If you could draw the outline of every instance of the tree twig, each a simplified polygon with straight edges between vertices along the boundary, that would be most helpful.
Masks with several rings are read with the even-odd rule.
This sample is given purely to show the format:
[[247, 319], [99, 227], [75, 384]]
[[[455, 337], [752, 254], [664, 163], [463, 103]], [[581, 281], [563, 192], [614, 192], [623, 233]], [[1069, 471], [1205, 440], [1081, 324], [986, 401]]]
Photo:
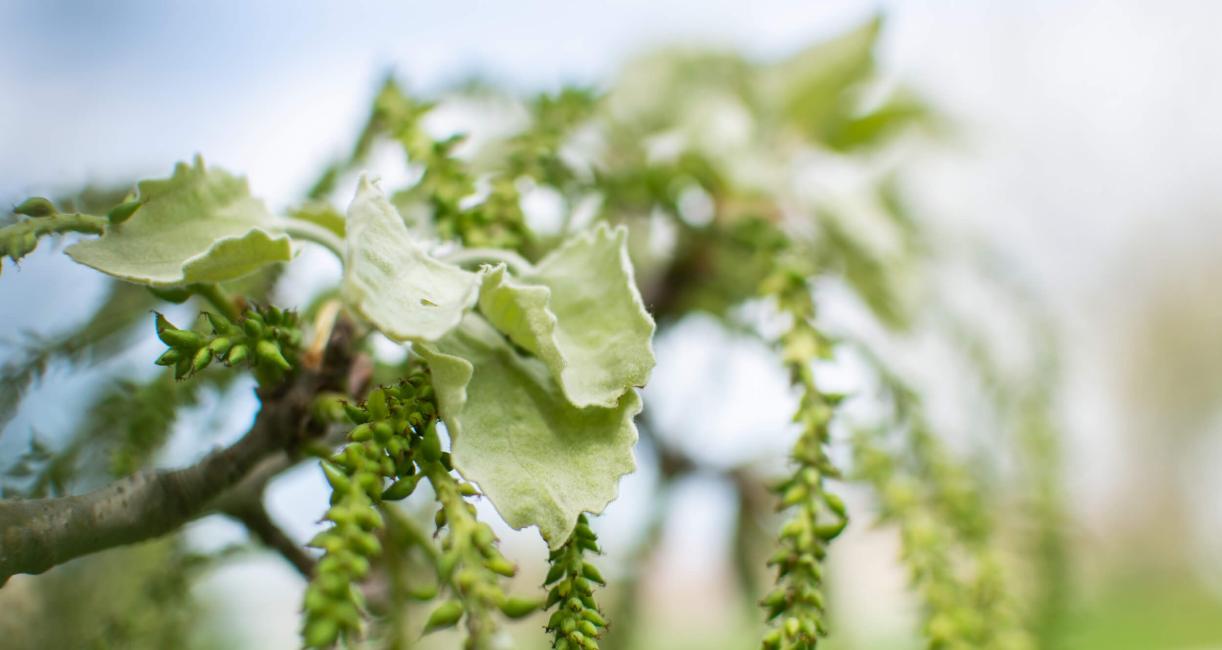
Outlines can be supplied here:
[[261, 501], [255, 501], [243, 507], [225, 511], [227, 515], [240, 522], [267, 547], [277, 552], [296, 568], [307, 580], [312, 576], [316, 561], [305, 552], [304, 548], [287, 536], [271, 518]]
[[0, 586], [16, 573], [39, 573], [73, 558], [121, 545], [135, 543], [164, 535], [199, 517], [223, 508], [225, 493], [250, 478], [265, 482], [271, 476], [260, 467], [288, 467], [288, 458], [276, 458], [308, 437], [319, 435], [319, 424], [311, 420], [311, 405], [316, 394], [323, 390], [344, 390], [351, 367], [351, 327], [341, 327], [333, 331], [326, 361], [318, 372], [305, 371], [297, 373], [288, 384], [260, 394], [262, 406], [251, 429], [233, 445], [209, 454], [195, 464], [179, 470], [142, 472], [117, 481], [101, 489], [86, 494], [56, 498], [0, 500]]

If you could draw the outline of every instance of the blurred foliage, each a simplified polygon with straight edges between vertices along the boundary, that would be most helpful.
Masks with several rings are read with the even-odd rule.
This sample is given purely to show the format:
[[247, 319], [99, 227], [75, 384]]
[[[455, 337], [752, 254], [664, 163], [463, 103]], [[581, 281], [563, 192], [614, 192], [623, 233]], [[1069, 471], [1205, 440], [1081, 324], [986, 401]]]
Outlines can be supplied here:
[[177, 537], [119, 549], [62, 567], [46, 576], [16, 578], [0, 592], [0, 637], [5, 648], [26, 649], [71, 648], [85, 650], [163, 650], [167, 648], [206, 650], [234, 647], [210, 625], [190, 586], [209, 566], [211, 559], [186, 552]]

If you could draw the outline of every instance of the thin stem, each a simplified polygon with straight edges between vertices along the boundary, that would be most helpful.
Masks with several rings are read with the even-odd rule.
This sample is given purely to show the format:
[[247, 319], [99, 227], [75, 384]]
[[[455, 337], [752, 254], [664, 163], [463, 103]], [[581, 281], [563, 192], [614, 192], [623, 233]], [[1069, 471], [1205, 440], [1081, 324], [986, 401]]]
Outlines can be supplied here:
[[443, 260], [461, 266], [467, 266], [479, 264], [505, 264], [514, 274], [523, 275], [530, 272], [533, 268], [530, 262], [514, 251], [500, 249], [478, 248], [467, 248], [458, 250], [442, 257]]
[[279, 222], [284, 231], [293, 238], [313, 242], [326, 248], [342, 261], [344, 257], [344, 242], [334, 233], [328, 229], [311, 222], [291, 217], [284, 217]]
[[235, 303], [218, 284], [210, 283], [206, 284], [195, 284], [190, 287], [191, 291], [202, 298], [219, 311], [224, 316], [232, 322], [238, 321], [241, 315]]

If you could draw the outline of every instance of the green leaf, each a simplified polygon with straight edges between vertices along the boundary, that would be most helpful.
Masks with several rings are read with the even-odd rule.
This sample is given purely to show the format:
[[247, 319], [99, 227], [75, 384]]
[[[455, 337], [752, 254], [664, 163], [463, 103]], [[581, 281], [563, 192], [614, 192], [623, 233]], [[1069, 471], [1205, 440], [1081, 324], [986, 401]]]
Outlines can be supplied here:
[[614, 408], [576, 408], [565, 398], [545, 365], [537, 359], [521, 355], [483, 318], [473, 313], [466, 316], [460, 325], [437, 343], [414, 346], [429, 364], [440, 411], [449, 431], [454, 465], [465, 478], [478, 484], [507, 523], [516, 528], [536, 525], [551, 548], [558, 548], [568, 537], [582, 512], [598, 513], [615, 497], [619, 478], [635, 469], [632, 448], [638, 437], [633, 417], [642, 409], [636, 391], [626, 391]]
[[138, 185], [140, 208], [124, 223], [109, 225], [100, 239], [77, 243], [65, 251], [76, 261], [126, 281], [160, 287], [225, 281], [248, 274], [268, 264], [290, 260], [292, 254], [290, 238], [278, 231], [274, 218], [261, 201], [251, 196], [246, 181], [219, 169], [206, 169], [202, 159], [197, 157], [193, 166], [179, 162], [171, 178], [141, 181]]
[[479, 304], [484, 315], [512, 341], [542, 359], [556, 377], [568, 400], [578, 407], [591, 406], [615, 407], [623, 393], [634, 386], [644, 386], [655, 363], [651, 342], [656, 325], [644, 306], [635, 282], [626, 247], [627, 230], [622, 226], [612, 230], [604, 224], [570, 241], [544, 258], [536, 268], [519, 279], [510, 277], [502, 265], [485, 276]]
[[874, 52], [882, 22], [878, 16], [854, 29], [808, 48], [769, 69], [761, 78], [764, 85], [779, 93], [779, 111], [784, 120], [817, 141], [825, 141], [828, 136], [828, 129], [843, 119], [841, 114], [852, 110], [849, 90], [869, 78], [874, 69]]
[[478, 299], [479, 275], [432, 258], [413, 240], [399, 214], [372, 181], [362, 177], [355, 197], [349, 209], [346, 232], [345, 271], [343, 290], [345, 300], [390, 338], [401, 340], [436, 340], [459, 323], [467, 309]]

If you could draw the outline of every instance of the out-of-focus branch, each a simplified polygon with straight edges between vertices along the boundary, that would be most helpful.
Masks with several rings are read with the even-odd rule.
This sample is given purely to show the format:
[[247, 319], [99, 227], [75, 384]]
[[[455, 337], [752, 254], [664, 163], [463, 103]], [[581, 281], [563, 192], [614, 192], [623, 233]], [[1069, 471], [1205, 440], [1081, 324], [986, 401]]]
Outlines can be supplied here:
[[226, 492], [265, 472], [255, 473], [265, 461], [285, 468], [291, 463], [285, 454], [299, 443], [320, 433], [322, 426], [311, 418], [312, 401], [321, 390], [344, 390], [352, 364], [350, 326], [333, 331], [326, 360], [318, 371], [300, 371], [285, 385], [261, 392], [261, 408], [251, 429], [232, 446], [212, 452], [195, 464], [178, 470], [142, 472], [122, 479], [88, 494], [56, 498], [0, 501], [0, 585], [16, 573], [38, 573], [79, 556], [164, 535], [201, 516], [222, 509]]
[[287, 536], [270, 517], [261, 501], [256, 501], [241, 508], [235, 508], [224, 513], [240, 522], [267, 547], [274, 550], [297, 569], [307, 579], [312, 576], [316, 561], [305, 552], [304, 548]]

